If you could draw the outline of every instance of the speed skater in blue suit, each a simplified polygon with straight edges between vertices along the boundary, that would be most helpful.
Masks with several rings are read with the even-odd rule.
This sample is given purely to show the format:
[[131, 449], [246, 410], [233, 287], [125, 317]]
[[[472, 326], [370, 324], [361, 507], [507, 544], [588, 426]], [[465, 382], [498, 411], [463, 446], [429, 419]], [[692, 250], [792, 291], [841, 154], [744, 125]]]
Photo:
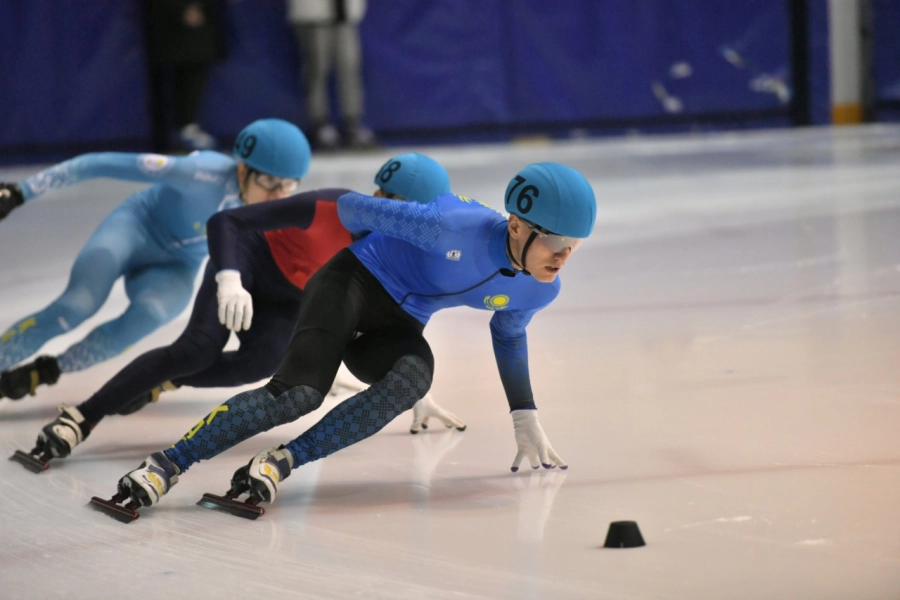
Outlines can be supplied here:
[[261, 432], [295, 420], [319, 407], [342, 361], [355, 373], [364, 373], [371, 386], [340, 403], [304, 433], [284, 445], [259, 453], [233, 475], [229, 498], [248, 492], [250, 502], [272, 502], [279, 486], [293, 470], [370, 437], [426, 395], [431, 385], [435, 360], [422, 333], [431, 316], [439, 310], [460, 305], [493, 312], [490, 327], [496, 361], [510, 410], [518, 450], [510, 468], [515, 472], [526, 458], [533, 468], [567, 468], [567, 464], [552, 447], [539, 421], [529, 377], [526, 328], [534, 315], [554, 301], [560, 290], [559, 272], [593, 229], [597, 205], [591, 186], [579, 172], [558, 163], [538, 163], [525, 167], [509, 182], [504, 199], [509, 218], [469, 198], [447, 193], [426, 204], [382, 200], [352, 192], [337, 199], [341, 221], [351, 233], [372, 232], [340, 252], [311, 278], [305, 290], [297, 323], [280, 367], [266, 386], [236, 395], [212, 411], [169, 449], [153, 453], [137, 468], [119, 479], [117, 499], [128, 498], [132, 505], [155, 505], [194, 463], [208, 459]]

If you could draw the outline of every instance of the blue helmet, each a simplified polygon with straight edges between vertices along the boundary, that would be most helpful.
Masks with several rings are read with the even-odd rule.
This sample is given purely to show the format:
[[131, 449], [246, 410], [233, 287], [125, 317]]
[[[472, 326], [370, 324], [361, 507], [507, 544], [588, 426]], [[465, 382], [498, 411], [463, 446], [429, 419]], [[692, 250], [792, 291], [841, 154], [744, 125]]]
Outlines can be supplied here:
[[448, 174], [442, 166], [430, 157], [417, 153], [408, 153], [393, 157], [386, 162], [375, 176], [374, 181], [379, 188], [396, 196], [421, 203], [426, 204], [439, 195], [450, 192], [450, 184]]
[[306, 175], [309, 169], [311, 154], [310, 146], [305, 136], [295, 125], [280, 119], [262, 119], [253, 122], [244, 128], [236, 138], [233, 150], [235, 157], [257, 171], [281, 178], [300, 179]]
[[592, 188], [585, 178], [575, 169], [558, 163], [544, 162], [530, 165], [521, 170], [509, 183], [505, 196], [505, 206], [507, 211], [558, 235], [576, 238], [587, 238], [592, 232], [596, 217], [596, 201]]

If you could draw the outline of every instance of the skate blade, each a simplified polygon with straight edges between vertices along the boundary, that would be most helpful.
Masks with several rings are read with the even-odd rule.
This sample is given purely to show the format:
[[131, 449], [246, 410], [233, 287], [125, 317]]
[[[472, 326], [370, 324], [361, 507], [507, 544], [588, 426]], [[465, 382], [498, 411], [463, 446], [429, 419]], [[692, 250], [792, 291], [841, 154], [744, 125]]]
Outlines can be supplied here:
[[8, 459], [20, 464], [30, 471], [37, 474], [41, 473], [49, 468], [49, 460], [45, 462], [33, 455], [16, 449], [15, 453]]
[[88, 506], [113, 518], [123, 523], [131, 523], [140, 517], [139, 513], [133, 509], [116, 503], [111, 500], [107, 500], [97, 497], [92, 497]]
[[219, 510], [238, 517], [254, 520], [263, 515], [265, 512], [264, 508], [244, 501], [237, 501], [227, 497], [214, 495], [206, 492], [196, 505], [215, 510]]

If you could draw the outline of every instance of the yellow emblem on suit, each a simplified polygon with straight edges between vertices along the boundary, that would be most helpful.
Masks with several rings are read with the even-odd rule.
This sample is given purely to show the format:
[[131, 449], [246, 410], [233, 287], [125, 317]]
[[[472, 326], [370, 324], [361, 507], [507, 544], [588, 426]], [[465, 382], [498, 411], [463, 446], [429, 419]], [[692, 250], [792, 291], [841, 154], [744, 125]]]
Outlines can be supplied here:
[[510, 299], [508, 296], [501, 294], [499, 295], [489, 296], [485, 296], [484, 301], [485, 307], [490, 310], [500, 310], [504, 309], [508, 306]]

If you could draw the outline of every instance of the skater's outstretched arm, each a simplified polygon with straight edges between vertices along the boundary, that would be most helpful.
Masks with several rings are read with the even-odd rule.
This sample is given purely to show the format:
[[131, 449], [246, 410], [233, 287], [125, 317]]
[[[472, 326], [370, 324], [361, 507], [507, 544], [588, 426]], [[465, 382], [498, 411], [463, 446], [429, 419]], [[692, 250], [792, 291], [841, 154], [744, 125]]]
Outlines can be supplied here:
[[511, 410], [535, 408], [529, 373], [526, 327], [536, 311], [517, 310], [519, 311], [498, 311], [493, 316], [490, 323], [495, 358], [506, 395]]
[[537, 310], [532, 311], [518, 311], [498, 312], [492, 317], [491, 326], [495, 356], [502, 381], [509, 403], [517, 447], [517, 453], [511, 466], [511, 471], [516, 472], [523, 460], [527, 459], [533, 469], [542, 466], [546, 468], [559, 467], [563, 469], [567, 468], [567, 464], [553, 449], [539, 421], [531, 387], [528, 365], [526, 327]]
[[406, 241], [424, 250], [429, 250], [434, 247], [441, 232], [442, 214], [436, 201], [426, 204], [367, 196], [356, 192], [351, 192], [338, 198], [338, 213], [343, 224], [351, 233], [358, 234], [365, 232], [374, 232]]
[[194, 183], [197, 171], [201, 169], [196, 157], [190, 156], [181, 158], [152, 154], [122, 153], [105, 152], [84, 154], [51, 167], [28, 178], [20, 183], [24, 203], [50, 191], [76, 184], [86, 180], [103, 177], [137, 182], [156, 183], [164, 182], [176, 186], [187, 186]]

